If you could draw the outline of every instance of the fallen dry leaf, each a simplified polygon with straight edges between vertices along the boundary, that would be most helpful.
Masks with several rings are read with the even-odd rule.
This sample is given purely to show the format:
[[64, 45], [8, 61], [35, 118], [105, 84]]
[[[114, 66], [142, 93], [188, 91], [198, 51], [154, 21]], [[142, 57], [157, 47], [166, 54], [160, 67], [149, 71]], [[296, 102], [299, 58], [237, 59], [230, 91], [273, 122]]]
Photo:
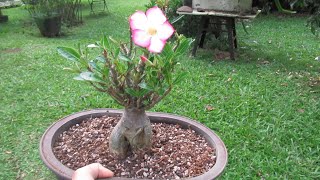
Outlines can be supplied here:
[[207, 111], [211, 111], [215, 109], [215, 108], [209, 105], [206, 105], [206, 109]]
[[266, 65], [270, 64], [270, 62], [266, 60], [262, 61], [261, 61], [258, 63], [262, 65]]
[[215, 60], [219, 60], [230, 59], [230, 53], [226, 51], [215, 50], [214, 54], [214, 58]]

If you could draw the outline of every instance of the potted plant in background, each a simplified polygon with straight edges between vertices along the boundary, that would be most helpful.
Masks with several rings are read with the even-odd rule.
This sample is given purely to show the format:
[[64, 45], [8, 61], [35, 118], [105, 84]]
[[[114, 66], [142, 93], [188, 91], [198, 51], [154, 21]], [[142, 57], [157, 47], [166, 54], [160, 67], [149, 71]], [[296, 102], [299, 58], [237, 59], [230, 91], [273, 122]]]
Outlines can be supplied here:
[[[76, 80], [85, 81], [99, 91], [109, 94], [114, 100], [124, 107], [123, 111], [107, 109], [103, 109], [80, 112], [64, 118], [51, 126], [44, 134], [40, 143], [40, 153], [43, 161], [59, 178], [70, 179], [74, 169], [72, 163], [82, 166], [91, 163], [85, 155], [79, 152], [90, 152], [93, 156], [92, 161], [105, 161], [108, 168], [120, 168], [115, 161], [120, 158], [122, 162], [129, 166], [140, 158], [144, 162], [132, 165], [134, 172], [119, 172], [118, 175], [126, 177], [160, 178], [156, 173], [161, 171], [162, 176], [170, 179], [179, 177], [183, 178], [187, 177], [197, 179], [213, 179], [221, 174], [227, 162], [227, 153], [224, 144], [212, 130], [197, 122], [181, 116], [159, 113], [145, 113], [170, 93], [175, 84], [181, 80], [184, 73], [177, 74], [176, 68], [179, 60], [187, 51], [193, 40], [175, 33], [175, 40], [167, 40], [174, 34], [174, 30], [159, 7], [153, 7], [145, 12], [137, 11], [129, 18], [131, 38], [129, 43], [123, 43], [105, 35], [98, 43], [88, 45], [85, 49], [78, 48], [78, 50], [66, 47], [58, 47], [58, 53], [74, 63], [74, 68], [67, 68], [72, 72], [77, 73]], [[99, 127], [93, 132], [81, 132], [82, 125], [90, 122], [90, 118], [100, 118], [107, 115], [107, 123], [116, 124], [109, 137], [102, 136], [98, 134], [104, 131], [99, 125], [89, 125], [89, 127]], [[89, 133], [91, 137], [100, 139], [97, 147], [83, 150], [90, 144], [98, 144], [95, 142], [85, 142], [85, 146], [73, 147], [83, 143], [68, 138], [82, 136]], [[188, 142], [194, 145], [196, 140], [192, 139], [193, 135], [205, 138], [199, 142], [208, 141], [192, 149], [186, 144], [180, 147], [179, 142], [173, 139], [178, 136], [182, 138], [178, 141], [185, 144], [184, 139], [191, 138]], [[198, 153], [207, 155], [203, 160], [200, 156], [193, 160], [189, 160], [189, 157], [181, 158], [171, 154], [176, 147], [190, 156]], [[153, 129], [151, 123], [171, 124], [175, 129], [162, 132]], [[160, 145], [152, 146], [158, 141], [162, 143], [174, 143], [165, 149]], [[190, 133], [182, 134], [174, 134], [181, 127]], [[113, 156], [111, 161], [103, 157], [96, 159], [97, 154], [102, 154], [109, 157]], [[201, 171], [197, 169], [197, 162], [202, 163], [206, 164]], [[69, 135], [70, 128], [76, 131], [80, 135]], [[162, 169], [166, 169], [172, 176], [163, 175]], [[153, 165], [154, 169], [146, 167], [152, 164], [152, 160], [157, 161]], [[117, 122], [111, 118], [121, 116], [121, 119]], [[156, 150], [161, 157], [152, 157]], [[98, 57], [90, 56], [95, 52], [99, 53]], [[165, 138], [164, 135], [173, 133], [171, 137]], [[82, 162], [71, 159], [79, 157]], [[182, 172], [182, 165], [188, 167]], [[110, 154], [99, 151], [107, 150]], [[178, 168], [175, 162], [181, 163]], [[188, 170], [192, 166], [196, 169]], [[101, 146], [108, 146], [107, 149]], [[168, 166], [167, 168], [158, 166]]]
[[0, 8], [0, 23], [3, 22], [7, 22], [8, 20], [8, 16], [7, 15], [3, 15], [1, 11], [1, 6]]
[[3, 15], [1, 9], [8, 6], [5, 4], [6, 0], [0, 0], [0, 23], [3, 22], [7, 22], [8, 20], [8, 16], [7, 15]]
[[60, 35], [62, 18], [62, 14], [64, 10], [65, 5], [68, 3], [68, 0], [23, 0], [24, 3], [31, 16], [33, 17], [39, 29], [41, 34], [46, 37], [53, 37], [58, 36]]
[[3, 15], [1, 10], [3, 9], [1, 8], [7, 8], [16, 7], [21, 5], [21, 1], [19, 0], [0, 0], [0, 23], [5, 22], [7, 22], [9, 18], [8, 17], [7, 15]]

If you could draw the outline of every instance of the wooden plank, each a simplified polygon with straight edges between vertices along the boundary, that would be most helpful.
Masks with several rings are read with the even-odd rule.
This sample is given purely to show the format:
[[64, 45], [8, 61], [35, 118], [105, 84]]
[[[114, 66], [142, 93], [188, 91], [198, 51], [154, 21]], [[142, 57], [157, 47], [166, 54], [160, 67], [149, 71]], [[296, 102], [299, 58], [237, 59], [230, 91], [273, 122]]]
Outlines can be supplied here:
[[198, 12], [198, 11], [194, 9], [192, 13], [185, 12], [181, 12], [177, 11], [176, 13], [178, 14], [189, 15], [195, 15], [200, 16], [207, 15], [211, 16], [228, 17], [244, 19], [252, 19], [256, 18], [256, 17], [261, 11], [262, 10], [258, 10], [256, 14], [246, 14], [244, 15], [235, 13], [223, 12], [219, 11], [209, 10], [202, 12]]

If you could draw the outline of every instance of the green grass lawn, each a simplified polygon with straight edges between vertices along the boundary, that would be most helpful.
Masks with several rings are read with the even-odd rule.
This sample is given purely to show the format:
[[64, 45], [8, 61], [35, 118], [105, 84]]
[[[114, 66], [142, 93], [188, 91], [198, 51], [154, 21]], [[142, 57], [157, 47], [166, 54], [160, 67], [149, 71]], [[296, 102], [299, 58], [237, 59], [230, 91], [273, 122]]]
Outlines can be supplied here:
[[[178, 114], [195, 119], [214, 130], [226, 144], [229, 155], [228, 165], [221, 179], [320, 179], [320, 100], [320, 62], [313, 59], [320, 55], [320, 40], [315, 38], [305, 26], [307, 17], [274, 16], [261, 16], [248, 25], [249, 34], [245, 33], [239, 23], [237, 27], [239, 45], [237, 61], [214, 59], [213, 49], [200, 50], [195, 58], [184, 57], [181, 61], [181, 65], [188, 73], [187, 78], [174, 89], [171, 94], [151, 110]], [[144, 5], [147, 1], [130, 1], [130, 7], [125, 0], [109, 0], [108, 5], [110, 12], [107, 16], [89, 16], [89, 6], [85, 7], [83, 25], [70, 29], [64, 28], [65, 36], [51, 39], [41, 37], [39, 32], [26, 11], [21, 8], [6, 9], [2, 12], [9, 16], [9, 23], [0, 24], [0, 164], [0, 179], [53, 179], [51, 172], [45, 168], [39, 157], [38, 148], [39, 141], [46, 128], [63, 116], [86, 109], [99, 108], [121, 108], [108, 96], [95, 91], [81, 82], [72, 80], [72, 75], [62, 69], [70, 64], [56, 54], [56, 46], [75, 46], [78, 42], [89, 44], [99, 40], [103, 32], [124, 39], [128, 34], [127, 17], [138, 9], [144, 9]]]

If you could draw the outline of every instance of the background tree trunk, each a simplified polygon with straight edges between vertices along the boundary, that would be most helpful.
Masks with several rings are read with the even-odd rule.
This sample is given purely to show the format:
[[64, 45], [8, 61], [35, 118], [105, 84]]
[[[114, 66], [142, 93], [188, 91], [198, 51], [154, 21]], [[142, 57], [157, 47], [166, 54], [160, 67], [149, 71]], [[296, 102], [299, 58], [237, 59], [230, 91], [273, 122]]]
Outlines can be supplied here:
[[130, 108], [125, 108], [124, 112], [122, 117], [112, 132], [109, 139], [109, 147], [111, 152], [115, 154], [121, 158], [125, 157], [130, 150], [135, 151], [141, 149], [150, 149], [151, 147], [152, 131], [150, 121], [146, 114], [144, 109]]

